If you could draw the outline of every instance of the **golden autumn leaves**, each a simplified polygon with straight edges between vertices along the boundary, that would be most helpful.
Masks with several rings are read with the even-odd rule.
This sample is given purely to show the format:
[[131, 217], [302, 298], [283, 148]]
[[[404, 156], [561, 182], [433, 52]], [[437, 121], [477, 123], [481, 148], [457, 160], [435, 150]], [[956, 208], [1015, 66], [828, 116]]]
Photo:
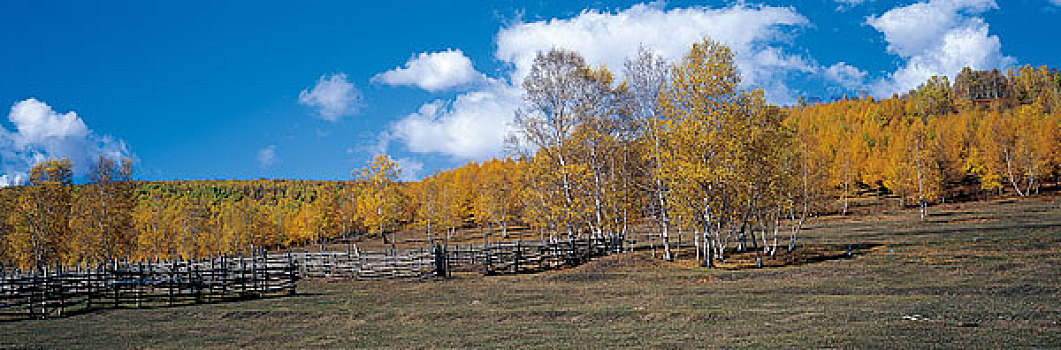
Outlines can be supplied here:
[[136, 237], [133, 230], [132, 208], [135, 204], [134, 185], [131, 181], [132, 168], [131, 161], [125, 159], [120, 165], [105, 157], [99, 157], [89, 176], [89, 183], [75, 190], [72, 185], [72, 164], [67, 160], [48, 160], [37, 164], [30, 171], [30, 183], [17, 194], [5, 190], [3, 201], [5, 208], [5, 225], [0, 225], [6, 249], [0, 252], [0, 257], [25, 267], [38, 267], [59, 262], [94, 262], [129, 256], [136, 244]]
[[871, 190], [920, 207], [924, 217], [930, 205], [960, 195], [1012, 192], [1021, 196], [1038, 191], [1048, 181], [1057, 182], [1061, 153], [1061, 76], [1055, 71], [1025, 67], [1008, 73], [963, 71], [953, 84], [939, 76], [901, 97], [879, 100], [864, 98], [782, 108], [767, 104], [761, 91], [742, 88], [730, 49], [712, 40], [695, 43], [680, 62], [668, 62], [646, 49], [628, 60], [619, 83], [607, 68], [589, 66], [577, 53], [559, 50], [540, 53], [523, 85], [527, 96], [515, 116], [515, 132], [507, 141], [513, 157], [474, 163], [432, 174], [417, 182], [400, 183], [398, 163], [383, 155], [353, 173], [355, 180], [340, 182], [263, 180], [132, 183], [128, 163], [117, 165], [102, 158], [89, 184], [73, 186], [69, 161], [46, 161], [34, 167], [29, 186], [0, 190], [0, 261], [29, 267], [41, 264], [95, 262], [116, 258], [163, 258], [245, 253], [255, 247], [284, 248], [340, 238], [377, 238], [394, 248], [400, 241], [447, 242], [458, 229], [477, 227], [485, 239], [506, 238], [513, 227], [529, 229], [543, 239], [564, 239], [575, 236], [628, 237], [647, 231], [652, 245], [660, 244], [663, 259], [675, 259], [672, 243], [683, 235], [694, 237], [696, 258], [707, 267], [734, 249], [753, 249], [762, 258], [776, 254], [782, 235], [790, 251], [805, 220], [816, 211], [846, 212], [848, 199]]
[[[969, 88], [962, 75], [953, 87], [943, 78], [934, 79], [901, 98], [878, 100], [868, 98], [838, 101], [833, 103], [792, 108], [788, 123], [793, 125], [808, 158], [817, 165], [820, 191], [836, 195], [841, 200], [841, 211], [846, 211], [846, 200], [860, 189], [877, 191], [898, 196], [902, 202], [919, 205], [924, 213], [928, 204], [959, 196], [996, 194], [1006, 190], [1020, 196], [1038, 191], [1048, 178], [1056, 178], [1061, 159], [1061, 115], [1052, 95], [1058, 94], [1058, 83], [1049, 83], [1032, 89], [1001, 85], [994, 91], [984, 92]], [[999, 75], [1000, 83], [1023, 80], [1022, 74], [1046, 71], [1026, 69], [1014, 70], [1009, 78]], [[991, 99], [968, 99], [967, 96], [999, 96]]]

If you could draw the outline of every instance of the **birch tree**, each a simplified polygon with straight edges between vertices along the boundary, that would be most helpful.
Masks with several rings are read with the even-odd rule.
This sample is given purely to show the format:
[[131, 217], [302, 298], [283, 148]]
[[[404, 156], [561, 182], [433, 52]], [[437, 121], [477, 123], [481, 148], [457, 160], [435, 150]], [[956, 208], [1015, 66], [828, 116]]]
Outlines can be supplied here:
[[563, 206], [559, 208], [561, 220], [568, 238], [573, 238], [577, 218], [580, 214], [575, 208], [576, 204], [573, 173], [579, 171], [572, 162], [571, 148], [568, 144], [569, 138], [583, 121], [578, 114], [578, 110], [586, 99], [586, 86], [590, 85], [588, 69], [582, 57], [573, 51], [553, 50], [543, 53], [539, 53], [523, 83], [525, 94], [523, 106], [516, 111], [514, 121], [516, 133], [510, 140], [527, 143], [537, 156], [543, 157], [553, 168], [557, 175], [558, 185], [563, 201]]
[[649, 182], [646, 187], [650, 196], [651, 210], [657, 232], [664, 242], [664, 259], [668, 260], [672, 258], [669, 242], [669, 233], [670, 221], [668, 209], [668, 190], [664, 182], [662, 163], [665, 132], [661, 129], [660, 120], [658, 115], [660, 95], [667, 87], [671, 66], [665, 59], [642, 46], [637, 55], [625, 61], [625, 74], [633, 102], [633, 114], [641, 149], [641, 164], [645, 167]]
[[72, 164], [66, 159], [55, 160], [51, 159], [36, 164], [30, 169], [29, 180], [14, 203], [14, 210], [9, 218], [12, 231], [7, 237], [12, 256], [20, 266], [41, 269], [47, 265], [60, 263], [64, 253], [62, 248], [69, 237], [69, 221], [71, 210]]
[[389, 244], [394, 248], [396, 243], [393, 237], [388, 240], [387, 231], [395, 227], [399, 216], [400, 202], [400, 193], [397, 182], [401, 172], [396, 162], [386, 155], [378, 155], [367, 166], [354, 172], [355, 176], [364, 184], [358, 203], [361, 215], [365, 220], [366, 225], [379, 234], [384, 244]]
[[137, 242], [132, 214], [135, 204], [134, 189], [132, 181], [132, 162], [126, 159], [119, 165], [112, 159], [100, 155], [89, 174], [89, 183], [82, 187], [77, 192], [71, 224], [75, 229], [72, 235], [75, 239], [76, 247], [70, 247], [70, 251], [80, 251], [79, 256], [73, 258], [78, 262], [97, 262], [129, 257]]
[[[654, 132], [665, 133], [666, 144], [662, 157], [663, 170], [656, 176], [676, 193], [669, 205], [673, 209], [676, 205], [691, 208], [703, 236], [704, 265], [713, 267], [714, 262], [712, 246], [715, 237], [724, 225], [723, 221], [732, 216], [732, 203], [725, 186], [733, 176], [737, 166], [729, 161], [734, 160], [736, 133], [740, 131], [741, 113], [746, 112], [745, 99], [738, 87], [740, 81], [730, 48], [708, 39], [695, 44], [671, 73], [671, 82], [664, 93], [660, 95], [661, 127]], [[665, 251], [665, 258], [671, 254]]]

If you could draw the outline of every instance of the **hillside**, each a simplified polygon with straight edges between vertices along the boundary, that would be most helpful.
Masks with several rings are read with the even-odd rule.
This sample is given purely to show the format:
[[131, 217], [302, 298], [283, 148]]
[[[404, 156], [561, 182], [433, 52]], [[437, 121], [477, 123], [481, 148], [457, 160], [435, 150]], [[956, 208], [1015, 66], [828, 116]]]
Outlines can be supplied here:
[[824, 217], [809, 224], [804, 242], [809, 247], [826, 244], [853, 244], [864, 247], [848, 258], [766, 269], [710, 270], [688, 268], [683, 262], [669, 263], [646, 257], [647, 251], [608, 257], [574, 269], [543, 274], [493, 277], [467, 276], [427, 283], [302, 281], [298, 296], [279, 299], [149, 310], [116, 310], [40, 322], [0, 324], [0, 346], [89, 347], [109, 346], [168, 348], [197, 347], [238, 348], [251, 344], [273, 347], [436, 347], [541, 348], [599, 346], [646, 347], [702, 346], [741, 347], [771, 346], [865, 348], [929, 347], [940, 344], [956, 347], [1061, 347], [1061, 291], [1056, 283], [1061, 277], [1061, 197], [1046, 196], [1028, 199], [952, 204], [936, 208], [927, 223], [919, 220], [916, 210], [868, 215]]

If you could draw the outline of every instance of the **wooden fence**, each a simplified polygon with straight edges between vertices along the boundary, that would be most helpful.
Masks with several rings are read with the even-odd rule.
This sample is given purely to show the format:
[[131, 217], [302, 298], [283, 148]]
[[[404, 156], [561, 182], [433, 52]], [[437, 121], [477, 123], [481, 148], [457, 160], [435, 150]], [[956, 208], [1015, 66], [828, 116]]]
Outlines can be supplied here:
[[105, 308], [165, 307], [295, 294], [297, 280], [304, 278], [395, 279], [420, 279], [449, 276], [453, 273], [480, 273], [484, 275], [515, 274], [577, 266], [595, 257], [623, 252], [627, 246], [621, 237], [608, 237], [549, 241], [500, 242], [478, 245], [434, 245], [428, 248], [394, 251], [362, 251], [266, 254], [237, 258], [222, 257], [191, 261], [116, 263], [91, 267], [62, 267], [29, 273], [0, 268], [0, 320], [37, 319], [62, 316]]
[[243, 258], [218, 258], [193, 261], [114, 263], [104, 266], [68, 268], [63, 267], [28, 273], [0, 268], [0, 320], [39, 319], [79, 313], [105, 308], [128, 308], [163, 307], [267, 297], [294, 294], [299, 275], [293, 258], [280, 256], [258, 256]]
[[548, 241], [525, 241], [464, 245], [434, 245], [429, 248], [397, 251], [361, 251], [354, 249], [344, 252], [291, 253], [299, 268], [302, 276], [312, 278], [397, 279], [418, 279], [447, 276], [455, 272], [470, 272], [491, 275], [534, 272], [576, 266], [594, 257], [618, 253], [625, 250], [624, 240], [617, 237]]
[[618, 237], [606, 237], [550, 241], [504, 242], [480, 245], [457, 245], [442, 247], [445, 258], [443, 276], [455, 272], [480, 272], [485, 275], [513, 274], [533, 272], [577, 266], [595, 257], [624, 252], [624, 241]]
[[436, 254], [431, 250], [421, 249], [417, 250], [383, 251], [362, 251], [295, 253], [290, 254], [298, 266], [300, 275], [309, 278], [336, 278], [369, 279], [421, 279], [436, 275]]

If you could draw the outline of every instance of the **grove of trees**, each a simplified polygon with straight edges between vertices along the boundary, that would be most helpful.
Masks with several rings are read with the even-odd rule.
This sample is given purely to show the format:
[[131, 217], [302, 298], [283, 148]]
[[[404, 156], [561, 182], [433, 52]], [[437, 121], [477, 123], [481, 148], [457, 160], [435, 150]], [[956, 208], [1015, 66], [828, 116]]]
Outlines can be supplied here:
[[89, 264], [116, 259], [160, 259], [246, 253], [257, 247], [276, 248], [312, 244], [340, 237], [369, 237], [394, 247], [400, 232], [430, 241], [448, 241], [458, 229], [476, 227], [488, 239], [506, 239], [514, 227], [529, 229], [545, 240], [590, 236], [629, 236], [632, 231], [648, 231], [663, 260], [675, 259], [674, 242], [693, 238], [698, 263], [709, 267], [735, 250], [754, 250], [759, 261], [795, 248], [798, 233], [809, 216], [829, 212], [847, 214], [851, 198], [868, 193], [898, 198], [901, 206], [917, 206], [925, 219], [932, 204], [1007, 194], [1026, 196], [1056, 187], [1061, 173], [1061, 73], [1047, 68], [1017, 67], [1005, 72], [962, 70], [952, 84], [947, 77], [934, 77], [915, 90], [886, 99], [844, 98], [833, 102], [782, 107], [767, 104], [762, 91], [743, 87], [730, 48], [708, 39], [693, 45], [679, 62], [669, 62], [645, 48], [625, 62], [621, 81], [606, 67], [592, 67], [576, 52], [557, 50], [539, 53], [523, 85], [526, 98], [514, 116], [514, 133], [507, 138], [508, 158], [474, 162], [433, 174], [415, 182], [400, 182], [398, 164], [385, 155], [376, 157], [348, 181], [298, 181], [276, 180], [136, 182], [130, 161], [99, 158], [84, 184], [74, 184], [70, 161], [48, 160], [33, 166], [27, 185], [0, 189], [0, 263], [31, 268], [60, 263]]

